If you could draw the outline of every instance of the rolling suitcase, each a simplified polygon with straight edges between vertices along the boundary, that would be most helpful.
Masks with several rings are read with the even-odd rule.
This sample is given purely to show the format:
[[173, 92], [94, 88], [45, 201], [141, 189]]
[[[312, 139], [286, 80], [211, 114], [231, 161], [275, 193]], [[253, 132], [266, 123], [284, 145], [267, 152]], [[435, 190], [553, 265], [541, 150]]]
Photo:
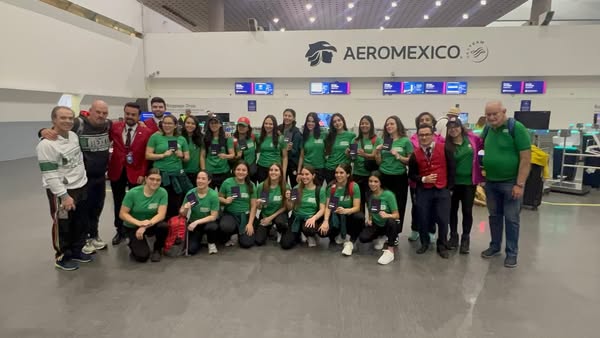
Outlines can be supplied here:
[[543, 167], [532, 163], [530, 173], [526, 182], [523, 195], [523, 199], [522, 206], [528, 209], [537, 210], [537, 208], [541, 203], [544, 183], [543, 182]]

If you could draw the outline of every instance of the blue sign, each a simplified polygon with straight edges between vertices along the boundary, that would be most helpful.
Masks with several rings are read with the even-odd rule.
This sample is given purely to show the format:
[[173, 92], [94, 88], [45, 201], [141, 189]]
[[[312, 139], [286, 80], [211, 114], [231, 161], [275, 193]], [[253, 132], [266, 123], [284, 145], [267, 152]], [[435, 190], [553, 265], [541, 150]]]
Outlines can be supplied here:
[[250, 112], [256, 112], [257, 110], [257, 101], [255, 100], [248, 100], [247, 103], [247, 111]]
[[254, 88], [254, 86], [252, 82], [236, 82], [235, 85], [235, 94], [253, 94]]
[[530, 111], [531, 109], [531, 100], [521, 100], [520, 109], [520, 111]]
[[343, 95], [351, 93], [350, 92], [350, 86], [349, 82], [332, 82], [329, 84], [330, 90], [330, 94], [339, 94]]
[[325, 82], [314, 82], [310, 83], [310, 94], [313, 95], [325, 95], [329, 94], [329, 83]]
[[425, 82], [424, 85], [424, 93], [427, 94], [444, 94], [445, 87], [444, 82]]
[[328, 95], [330, 94], [335, 95], [344, 95], [350, 93], [350, 82], [311, 82], [310, 85], [310, 95]]
[[254, 94], [259, 95], [273, 95], [273, 91], [274, 87], [272, 82], [267, 82], [263, 83], [259, 82], [255, 82], [257, 83], [254, 83]]
[[383, 94], [386, 95], [401, 94], [402, 92], [402, 83], [400, 82], [383, 82]]
[[424, 83], [422, 82], [403, 82], [402, 94], [423, 94], [424, 92]]
[[445, 87], [445, 93], [448, 94], [459, 95], [463, 95], [467, 93], [467, 82], [447, 82]]
[[504, 94], [520, 94], [522, 93], [522, 89], [523, 83], [522, 81], [503, 81], [501, 87], [501, 93]]
[[522, 93], [525, 94], [544, 94], [546, 90], [546, 86], [545, 81], [524, 81], [523, 84], [523, 89]]

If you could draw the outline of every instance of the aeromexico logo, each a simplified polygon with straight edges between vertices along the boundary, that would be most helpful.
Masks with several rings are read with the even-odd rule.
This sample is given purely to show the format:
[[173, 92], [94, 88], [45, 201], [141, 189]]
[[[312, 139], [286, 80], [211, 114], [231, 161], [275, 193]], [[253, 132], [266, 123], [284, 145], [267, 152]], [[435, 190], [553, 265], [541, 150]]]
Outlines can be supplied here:
[[[475, 63], [480, 63], [486, 60], [489, 54], [489, 50], [485, 42], [479, 40], [462, 47], [458, 44], [422, 45], [373, 46], [346, 46], [342, 61], [351, 60], [355, 61], [372, 60], [453, 60], [466, 58]], [[305, 55], [312, 68], [322, 63], [332, 63], [337, 48], [326, 41], [319, 41], [308, 45], [309, 48]]]

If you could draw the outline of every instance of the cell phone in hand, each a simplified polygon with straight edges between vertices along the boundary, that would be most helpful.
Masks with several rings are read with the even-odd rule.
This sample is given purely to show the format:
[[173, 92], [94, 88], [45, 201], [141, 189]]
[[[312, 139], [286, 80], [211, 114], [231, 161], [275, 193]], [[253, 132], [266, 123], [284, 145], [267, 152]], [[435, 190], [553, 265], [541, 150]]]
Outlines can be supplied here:
[[196, 193], [193, 193], [186, 196], [187, 200], [190, 204], [192, 207], [198, 203], [198, 199], [197, 198]]
[[391, 150], [392, 145], [393, 141], [392, 138], [388, 138], [390, 137], [386, 138], [385, 137], [382, 147], [383, 150]]
[[239, 198], [241, 195], [240, 191], [240, 187], [238, 186], [234, 186], [232, 187], [231, 188], [231, 197], [235, 199]]
[[260, 201], [263, 203], [267, 203], [269, 196], [269, 191], [261, 191], [260, 196]]
[[352, 158], [356, 158], [358, 150], [358, 145], [357, 143], [354, 143], [350, 144], [350, 155]]
[[373, 213], [379, 213], [381, 210], [381, 200], [377, 199], [371, 199], [371, 201], [370, 206], [371, 204], [370, 211]]
[[328, 204], [329, 209], [333, 210], [337, 209], [339, 202], [339, 197], [335, 196], [331, 196], [329, 200], [329, 206]]
[[177, 140], [168, 140], [168, 146], [169, 150], [176, 151], [178, 149], [178, 145]]
[[299, 195], [298, 189], [294, 188], [293, 190], [292, 188], [290, 199], [292, 201], [296, 201], [298, 199], [298, 195]]
[[211, 144], [210, 147], [210, 154], [212, 155], [216, 155], [218, 154], [220, 149], [220, 145], [218, 144]]
[[244, 138], [245, 139], [240, 139], [239, 138], [238, 143], [240, 150], [244, 151], [248, 149], [248, 144], [246, 139]]

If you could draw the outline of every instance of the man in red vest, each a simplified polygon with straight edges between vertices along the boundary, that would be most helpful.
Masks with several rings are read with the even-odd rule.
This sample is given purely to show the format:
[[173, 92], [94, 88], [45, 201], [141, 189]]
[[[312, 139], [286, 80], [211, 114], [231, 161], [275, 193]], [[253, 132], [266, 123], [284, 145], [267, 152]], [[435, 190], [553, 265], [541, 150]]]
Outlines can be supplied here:
[[145, 158], [145, 152], [148, 139], [154, 133], [151, 129], [143, 125], [138, 123], [141, 112], [140, 106], [135, 103], [131, 102], [124, 105], [124, 121], [114, 122], [110, 130], [110, 137], [113, 149], [108, 166], [108, 176], [111, 182], [111, 188], [113, 197], [116, 233], [112, 240], [112, 245], [117, 245], [125, 238], [123, 226], [123, 221], [119, 218], [119, 214], [122, 202], [124, 198], [127, 186], [130, 189], [142, 183], [147, 170], [147, 162]]
[[417, 183], [416, 202], [418, 210], [420, 228], [421, 248], [417, 249], [417, 254], [424, 254], [429, 248], [430, 240], [428, 234], [436, 229], [429, 229], [429, 225], [434, 227], [438, 224], [437, 252], [443, 258], [449, 258], [447, 246], [447, 236], [451, 203], [450, 189], [453, 187], [455, 174], [455, 162], [451, 151], [446, 150], [444, 143], [438, 143], [434, 141], [434, 134], [432, 125], [420, 125], [417, 131], [420, 146], [415, 148], [409, 160], [409, 178]]

